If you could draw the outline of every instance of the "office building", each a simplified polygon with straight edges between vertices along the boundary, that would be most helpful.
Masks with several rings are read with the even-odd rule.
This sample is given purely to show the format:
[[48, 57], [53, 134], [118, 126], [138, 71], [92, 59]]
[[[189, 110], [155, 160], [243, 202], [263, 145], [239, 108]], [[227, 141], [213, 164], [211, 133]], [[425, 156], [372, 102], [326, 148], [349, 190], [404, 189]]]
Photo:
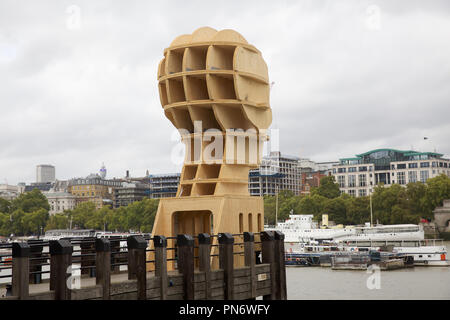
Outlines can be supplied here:
[[271, 152], [268, 156], [264, 156], [262, 160], [259, 168], [250, 170], [249, 175], [249, 192], [252, 196], [275, 195], [277, 191], [290, 190], [296, 195], [300, 195], [300, 169], [299, 162], [300, 158], [293, 156], [283, 155], [279, 152]]
[[53, 165], [41, 164], [36, 167], [36, 183], [41, 183], [54, 182], [55, 180], [55, 168]]
[[136, 201], [139, 201], [145, 198], [150, 196], [150, 185], [136, 182], [122, 182], [122, 186], [115, 189], [114, 203], [114, 207], [117, 208], [121, 206], [126, 206]]
[[122, 186], [122, 180], [108, 180], [104, 179], [98, 174], [92, 174], [84, 178], [76, 178], [69, 181], [68, 192], [77, 197], [77, 203], [88, 201], [94, 202], [97, 208], [101, 208], [104, 205], [113, 205], [114, 195], [114, 190]]
[[393, 149], [378, 149], [359, 154], [354, 157], [341, 159], [338, 165], [333, 166], [332, 173], [340, 187], [341, 193], [347, 193], [353, 196], [366, 196], [373, 192], [374, 187], [379, 184], [383, 184], [389, 186], [396, 184], [404, 186], [411, 182], [420, 182], [424, 183], [430, 178], [443, 174], [450, 176], [450, 160], [442, 158], [443, 154], [432, 152], [404, 151]]
[[175, 197], [177, 192], [178, 186], [180, 182], [180, 173], [174, 173], [170, 174], [153, 174], [148, 176], [148, 180], [150, 187], [150, 198], [162, 198]]
[[75, 208], [76, 204], [76, 197], [70, 193], [66, 192], [60, 192], [52, 190], [43, 193], [48, 200], [50, 208], [49, 214], [52, 215], [59, 213], [63, 213], [65, 209], [66, 210], [71, 210]]

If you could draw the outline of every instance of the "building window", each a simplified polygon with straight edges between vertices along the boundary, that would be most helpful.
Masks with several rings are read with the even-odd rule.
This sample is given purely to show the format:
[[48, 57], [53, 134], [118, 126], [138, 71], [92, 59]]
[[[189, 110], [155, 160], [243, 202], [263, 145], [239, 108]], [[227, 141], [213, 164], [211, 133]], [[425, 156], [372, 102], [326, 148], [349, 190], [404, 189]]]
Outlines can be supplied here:
[[359, 197], [367, 196], [366, 195], [366, 190], [364, 189], [359, 189]]
[[360, 174], [359, 177], [359, 186], [362, 187], [366, 186], [366, 174]]
[[424, 171], [420, 171], [420, 181], [423, 183], [425, 183], [429, 176], [429, 172], [426, 170]]
[[356, 172], [357, 170], [357, 168], [355, 167], [349, 167], [348, 173], [349, 172]]
[[249, 213], [248, 218], [248, 230], [249, 232], [253, 232], [252, 213]]
[[346, 172], [346, 168], [338, 168], [338, 173], [345, 173]]
[[243, 233], [243, 215], [241, 212], [239, 215], [239, 233]]
[[406, 165], [404, 162], [403, 164], [399, 164], [397, 165], [397, 169], [406, 169]]
[[418, 168], [418, 164], [416, 163], [409, 163], [408, 166], [410, 168]]
[[356, 190], [352, 189], [350, 190], [348, 191], [350, 192], [348, 192], [350, 196], [355, 197], [356, 195]]
[[338, 183], [340, 188], [344, 188], [345, 186], [345, 176], [338, 176]]
[[417, 172], [415, 171], [409, 171], [408, 174], [408, 181], [411, 182], [417, 182]]
[[348, 186], [351, 187], [355, 187], [356, 185], [356, 175], [349, 175], [348, 178], [349, 176]]
[[362, 166], [364, 167], [359, 167], [359, 171], [362, 172], [367, 171], [367, 166]]
[[405, 172], [398, 172], [397, 178], [398, 182], [398, 184], [404, 185], [405, 184], [406, 184]]
[[[421, 162], [420, 165], [421, 169], [422, 168], [430, 167], [430, 163], [428, 162]], [[434, 164], [433, 166], [435, 166]]]

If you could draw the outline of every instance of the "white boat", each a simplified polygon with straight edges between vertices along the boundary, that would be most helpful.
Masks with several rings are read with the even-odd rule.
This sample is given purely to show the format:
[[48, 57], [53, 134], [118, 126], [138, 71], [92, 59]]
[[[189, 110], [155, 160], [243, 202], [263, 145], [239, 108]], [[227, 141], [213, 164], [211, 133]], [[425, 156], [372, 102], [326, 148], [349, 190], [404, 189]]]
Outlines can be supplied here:
[[394, 253], [400, 253], [414, 256], [414, 265], [431, 266], [449, 266], [450, 264], [448, 260], [448, 254], [446, 246], [443, 244], [442, 240], [427, 240], [427, 244], [422, 241], [419, 241], [419, 246], [406, 246], [394, 247], [393, 250]]
[[381, 251], [383, 246], [385, 250], [390, 246], [393, 253], [403, 254], [414, 257], [414, 266], [450, 266], [447, 249], [442, 240], [438, 239], [425, 239], [427, 240], [410, 241], [412, 240], [392, 241], [362, 241], [340, 242], [323, 242], [311, 241], [307, 243], [299, 243], [295, 246], [285, 246], [285, 251], [288, 253], [327, 253], [356, 252]]
[[290, 243], [306, 242], [314, 240], [349, 241], [359, 241], [364, 240], [368, 241], [375, 240], [385, 241], [396, 240], [424, 240], [424, 232], [421, 226], [412, 224], [386, 225], [371, 226], [367, 222], [365, 226], [357, 226], [333, 227], [334, 228], [325, 227], [319, 228], [313, 220], [313, 215], [289, 215], [289, 219], [282, 223], [278, 223], [276, 227], [268, 227], [264, 230], [278, 230], [285, 234], [285, 242]]

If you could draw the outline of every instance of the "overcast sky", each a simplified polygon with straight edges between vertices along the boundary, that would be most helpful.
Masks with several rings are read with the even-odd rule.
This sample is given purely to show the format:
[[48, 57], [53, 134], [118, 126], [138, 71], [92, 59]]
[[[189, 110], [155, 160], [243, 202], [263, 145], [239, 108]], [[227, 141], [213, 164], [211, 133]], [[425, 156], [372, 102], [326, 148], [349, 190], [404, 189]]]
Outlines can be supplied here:
[[181, 168], [171, 162], [173, 126], [165, 117], [159, 100], [156, 76], [158, 63], [163, 58], [163, 51], [176, 36], [192, 32], [202, 26], [236, 30], [261, 51], [268, 65], [270, 81], [275, 82], [271, 92], [272, 128], [279, 129], [281, 152], [318, 161], [332, 161], [378, 148], [414, 149], [424, 151], [436, 151], [450, 157], [450, 1], [232, 1], [94, 1], [14, 1], [0, 0], [0, 183], [35, 182], [35, 165], [43, 163], [55, 164], [57, 179], [86, 176], [99, 170], [103, 161], [108, 169], [108, 177], [123, 177], [127, 169], [132, 176], [143, 176], [147, 169], [152, 173], [178, 172]]

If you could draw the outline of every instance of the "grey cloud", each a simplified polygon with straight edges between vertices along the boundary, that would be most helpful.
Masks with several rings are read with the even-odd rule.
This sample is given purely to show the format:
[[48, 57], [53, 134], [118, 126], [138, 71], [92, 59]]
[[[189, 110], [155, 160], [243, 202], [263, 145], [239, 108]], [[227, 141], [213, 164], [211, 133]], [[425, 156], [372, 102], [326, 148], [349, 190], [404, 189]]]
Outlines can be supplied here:
[[[321, 161], [335, 160], [380, 147], [434, 149], [449, 156], [449, 145], [450, 57], [450, 6], [448, 1], [250, 1], [243, 2], [181, 1], [134, 1], [130, 2], [88, 1], [45, 1], [20, 5], [13, 1], [1, 1], [0, 7], [0, 88], [0, 181], [6, 177], [10, 183], [34, 180], [35, 164], [50, 163], [56, 165], [58, 178], [63, 179], [85, 175], [98, 170], [104, 160], [110, 176], [122, 176], [128, 168], [132, 175], [143, 175], [147, 169], [152, 173], [174, 172], [181, 168], [171, 162], [171, 153], [175, 142], [169, 140], [174, 128], [164, 116], [157, 90], [156, 69], [165, 49], [176, 36], [206, 25], [218, 29], [231, 28], [240, 32], [249, 42], [261, 50], [268, 64], [271, 81], [276, 81], [270, 96], [274, 119], [272, 127], [280, 129], [280, 146], [282, 152]], [[67, 28], [67, 7], [76, 4], [81, 10], [81, 28], [73, 31]], [[367, 27], [367, 8], [372, 5], [379, 7], [381, 25], [377, 31]], [[423, 141], [423, 136], [430, 136], [429, 141]]]

